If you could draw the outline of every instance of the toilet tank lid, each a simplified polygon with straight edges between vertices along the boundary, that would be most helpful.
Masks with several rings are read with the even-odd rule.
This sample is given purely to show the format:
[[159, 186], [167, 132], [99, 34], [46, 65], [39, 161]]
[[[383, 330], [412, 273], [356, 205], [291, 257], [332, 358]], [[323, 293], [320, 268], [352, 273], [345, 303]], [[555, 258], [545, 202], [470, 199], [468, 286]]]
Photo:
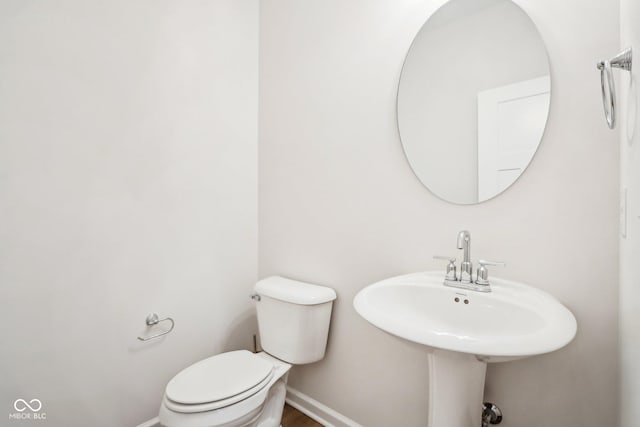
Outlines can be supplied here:
[[307, 283], [285, 278], [280, 276], [272, 276], [258, 281], [255, 287], [255, 292], [260, 295], [295, 304], [308, 305], [313, 305], [325, 303], [335, 300], [337, 296], [335, 291], [331, 288]]

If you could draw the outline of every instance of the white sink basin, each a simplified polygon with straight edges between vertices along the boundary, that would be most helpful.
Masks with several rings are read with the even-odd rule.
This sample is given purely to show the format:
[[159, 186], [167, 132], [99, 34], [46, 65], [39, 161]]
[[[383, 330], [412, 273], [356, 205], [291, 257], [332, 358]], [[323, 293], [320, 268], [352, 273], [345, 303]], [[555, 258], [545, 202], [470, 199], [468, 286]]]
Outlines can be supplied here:
[[501, 361], [550, 352], [561, 348], [572, 340], [576, 332], [576, 321], [572, 313], [553, 297], [544, 292], [523, 284], [494, 278], [490, 279], [492, 292], [482, 293], [444, 286], [442, 271], [411, 274], [392, 278], [368, 286], [358, 293], [354, 301], [355, 310], [364, 318], [378, 328], [405, 339], [432, 347], [477, 355], [491, 362]]
[[554, 351], [568, 344], [575, 335], [577, 326], [574, 315], [551, 295], [526, 285], [491, 277], [491, 292], [486, 293], [445, 286], [443, 271], [411, 274], [392, 278], [370, 285], [359, 292], [354, 299], [354, 307], [360, 315], [375, 326], [391, 334], [427, 346], [429, 370], [429, 398], [428, 427], [474, 427], [480, 424], [487, 362], [500, 362]]

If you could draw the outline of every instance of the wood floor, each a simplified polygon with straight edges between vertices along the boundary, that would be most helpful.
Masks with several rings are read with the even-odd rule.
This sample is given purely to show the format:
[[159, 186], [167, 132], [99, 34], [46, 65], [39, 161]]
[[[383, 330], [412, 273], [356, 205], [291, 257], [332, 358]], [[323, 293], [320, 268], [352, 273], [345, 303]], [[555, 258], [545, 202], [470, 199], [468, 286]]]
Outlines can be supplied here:
[[323, 427], [323, 426], [299, 411], [292, 407], [286, 404], [284, 410], [282, 418], [282, 427]]

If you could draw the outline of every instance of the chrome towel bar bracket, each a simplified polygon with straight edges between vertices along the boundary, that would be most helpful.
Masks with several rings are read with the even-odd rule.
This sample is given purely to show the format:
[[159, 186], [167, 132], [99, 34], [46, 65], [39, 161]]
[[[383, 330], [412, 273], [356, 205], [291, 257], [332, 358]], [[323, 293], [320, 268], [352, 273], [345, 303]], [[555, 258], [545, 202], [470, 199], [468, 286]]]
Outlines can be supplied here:
[[155, 313], [153, 313], [148, 315], [145, 321], [147, 326], [151, 327], [165, 321], [170, 321], [171, 325], [169, 329], [163, 332], [147, 337], [143, 337], [137, 336], [138, 340], [143, 341], [148, 341], [160, 337], [169, 333], [174, 329], [175, 323], [173, 319], [169, 317], [163, 319], [159, 319], [158, 315]]
[[616, 124], [616, 101], [615, 84], [612, 72], [612, 68], [619, 68], [630, 72], [632, 68], [632, 48], [627, 48], [611, 59], [598, 62], [597, 67], [601, 73], [601, 86], [604, 112], [607, 123], [610, 129], [614, 129]]

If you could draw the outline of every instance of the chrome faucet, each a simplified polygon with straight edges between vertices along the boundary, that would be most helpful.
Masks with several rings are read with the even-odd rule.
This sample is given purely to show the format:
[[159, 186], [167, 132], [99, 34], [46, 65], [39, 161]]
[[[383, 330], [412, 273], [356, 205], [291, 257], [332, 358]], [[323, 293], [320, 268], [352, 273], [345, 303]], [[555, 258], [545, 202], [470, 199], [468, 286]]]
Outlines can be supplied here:
[[463, 230], [458, 233], [457, 242], [457, 248], [463, 250], [463, 261], [461, 262], [460, 273], [460, 281], [465, 284], [472, 283], [473, 280], [472, 275], [473, 268], [472, 263], [470, 259], [470, 241], [471, 239], [469, 231]]
[[473, 266], [471, 261], [470, 248], [470, 243], [471, 237], [469, 231], [463, 230], [458, 233], [457, 240], [457, 248], [463, 250], [463, 259], [460, 265], [460, 275], [458, 276], [454, 257], [434, 256], [434, 258], [448, 261], [444, 283], [444, 285], [459, 288], [482, 292], [491, 292], [487, 266], [504, 266], [505, 264], [501, 262], [481, 260], [478, 261], [480, 267], [478, 268], [475, 281], [473, 275]]

